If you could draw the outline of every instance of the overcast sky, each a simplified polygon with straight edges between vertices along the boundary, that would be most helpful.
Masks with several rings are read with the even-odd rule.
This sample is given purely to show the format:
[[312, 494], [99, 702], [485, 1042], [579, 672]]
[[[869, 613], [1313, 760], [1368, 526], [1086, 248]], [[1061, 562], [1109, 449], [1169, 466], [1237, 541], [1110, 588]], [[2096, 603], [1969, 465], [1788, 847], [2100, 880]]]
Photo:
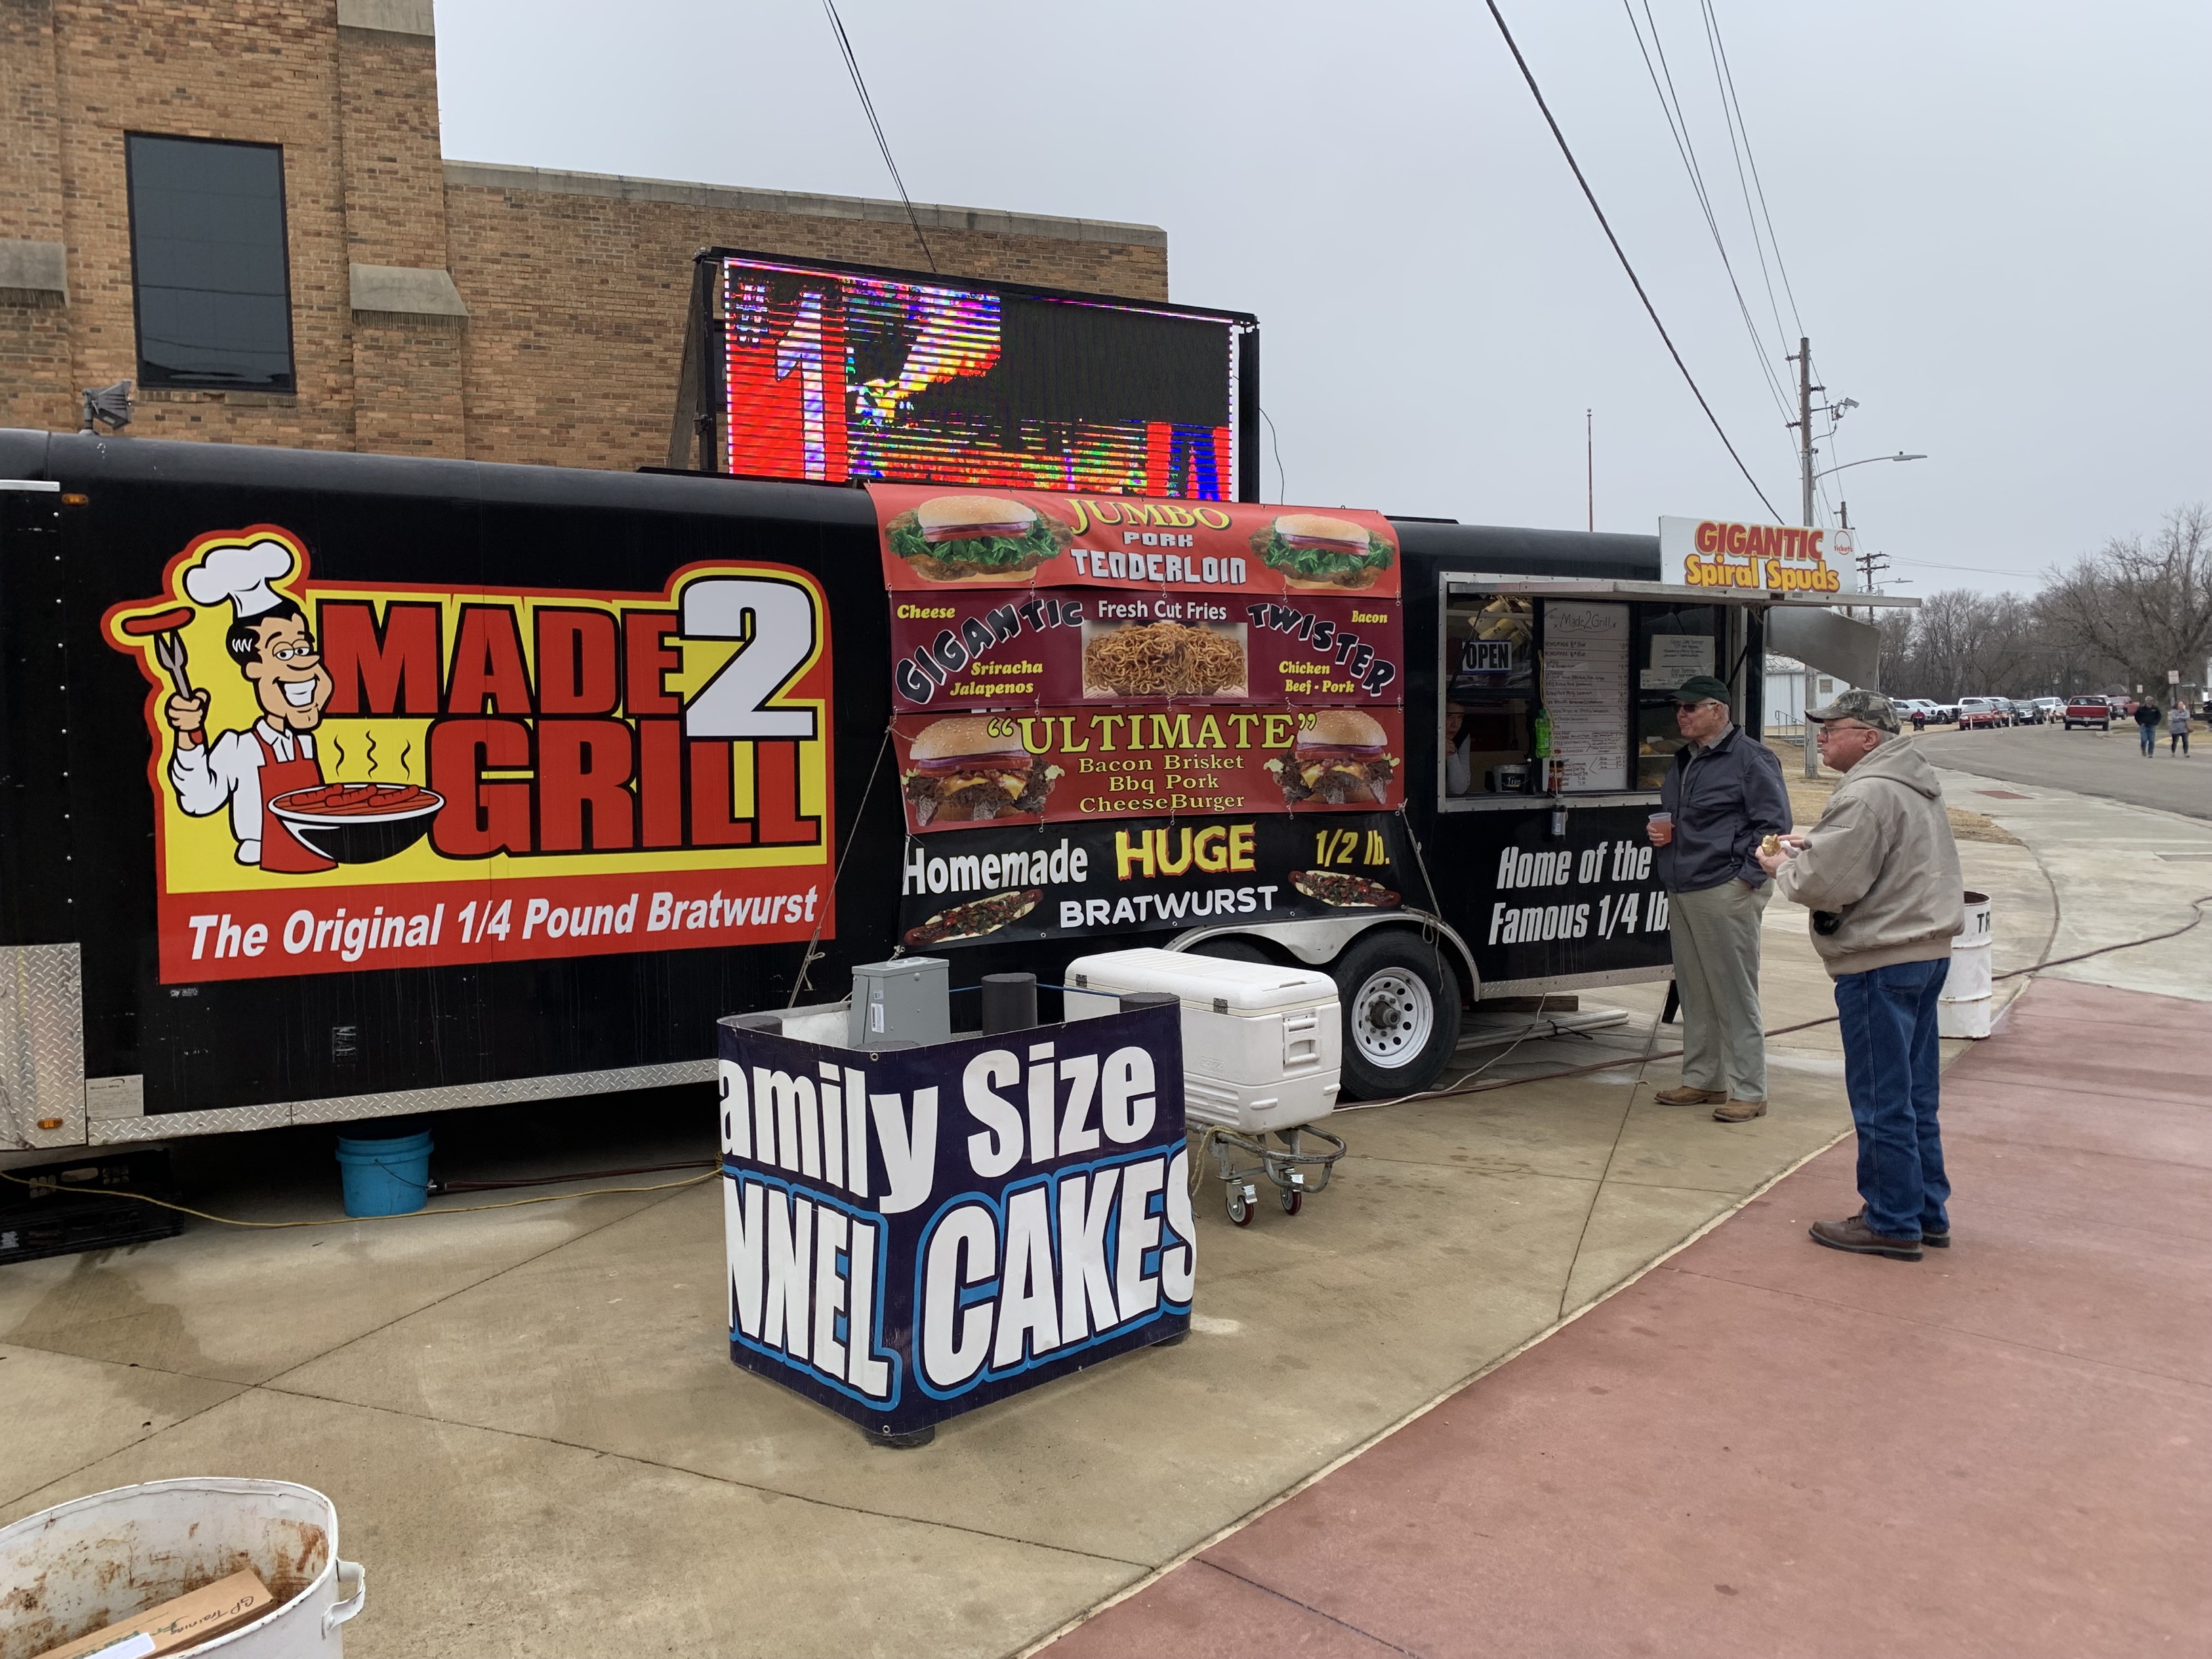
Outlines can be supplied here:
[[[909, 192], [919, 201], [1148, 222], [1167, 229], [1174, 300], [1255, 312], [1262, 321], [1263, 403], [1279, 434], [1282, 477], [1266, 457], [1267, 496], [1491, 523], [1581, 527], [1585, 515], [1583, 410], [1595, 409], [1597, 526], [1649, 533], [1662, 514], [1765, 517], [1677, 374], [1613, 257], [1480, 3], [1036, 4], [994, 0], [839, 0]], [[1929, 459], [1856, 467], [1827, 483], [1910, 592], [2032, 586], [2039, 571], [2212, 494], [2212, 189], [2211, 8], [2197, 0], [1952, 4], [1713, 0], [1790, 291], [1762, 281], [1697, 0], [1649, 0], [1729, 255], [1778, 379], [1802, 323], [1829, 398], [1857, 399], [1820, 465], [1908, 450]], [[818, 2], [437, 0], [444, 147], [449, 157], [848, 195], [893, 195]], [[1552, 108], [1686, 362], [1784, 522], [1797, 521], [1796, 458], [1620, 0], [1500, 0]]]

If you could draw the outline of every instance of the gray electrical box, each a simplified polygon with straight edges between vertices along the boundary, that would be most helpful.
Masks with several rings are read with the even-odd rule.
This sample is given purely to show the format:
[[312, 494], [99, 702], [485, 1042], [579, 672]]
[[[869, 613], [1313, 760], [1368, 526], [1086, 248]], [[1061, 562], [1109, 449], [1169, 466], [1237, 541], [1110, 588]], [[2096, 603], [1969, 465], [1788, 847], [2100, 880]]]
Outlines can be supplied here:
[[860, 1050], [878, 1046], [887, 1040], [902, 1040], [926, 1046], [950, 1040], [948, 963], [941, 958], [912, 957], [854, 966], [848, 1046]]

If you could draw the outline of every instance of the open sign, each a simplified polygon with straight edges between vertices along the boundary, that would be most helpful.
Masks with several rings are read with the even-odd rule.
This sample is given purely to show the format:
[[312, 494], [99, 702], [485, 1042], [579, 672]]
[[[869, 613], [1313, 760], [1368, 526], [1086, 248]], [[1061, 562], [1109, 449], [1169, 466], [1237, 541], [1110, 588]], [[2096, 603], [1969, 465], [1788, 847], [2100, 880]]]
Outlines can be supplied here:
[[1462, 674], [1510, 672], [1512, 668], [1512, 641], [1509, 640], [1467, 639], [1460, 641], [1460, 658], [1456, 672]]

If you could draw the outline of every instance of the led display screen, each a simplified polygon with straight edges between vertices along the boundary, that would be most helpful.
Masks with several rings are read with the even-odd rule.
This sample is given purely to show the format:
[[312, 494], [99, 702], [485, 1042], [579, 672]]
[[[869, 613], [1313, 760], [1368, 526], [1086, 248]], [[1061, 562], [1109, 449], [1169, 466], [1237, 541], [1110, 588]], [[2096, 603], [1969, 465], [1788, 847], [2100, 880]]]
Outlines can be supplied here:
[[736, 255], [722, 259], [728, 470], [736, 475], [834, 482], [961, 483], [1220, 501], [1238, 499], [1239, 335], [1253, 327], [1249, 317], [976, 282]]

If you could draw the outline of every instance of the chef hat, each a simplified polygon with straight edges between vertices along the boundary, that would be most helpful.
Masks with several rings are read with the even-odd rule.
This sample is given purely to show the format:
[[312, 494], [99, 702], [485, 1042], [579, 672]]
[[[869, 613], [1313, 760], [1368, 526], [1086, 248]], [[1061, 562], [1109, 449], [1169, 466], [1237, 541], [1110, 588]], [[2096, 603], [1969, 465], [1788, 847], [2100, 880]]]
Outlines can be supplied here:
[[285, 603], [270, 584], [291, 574], [295, 562], [291, 550], [279, 541], [266, 538], [245, 546], [224, 546], [211, 550], [184, 576], [185, 593], [197, 604], [207, 607], [228, 599], [234, 605], [238, 621], [248, 621]]

